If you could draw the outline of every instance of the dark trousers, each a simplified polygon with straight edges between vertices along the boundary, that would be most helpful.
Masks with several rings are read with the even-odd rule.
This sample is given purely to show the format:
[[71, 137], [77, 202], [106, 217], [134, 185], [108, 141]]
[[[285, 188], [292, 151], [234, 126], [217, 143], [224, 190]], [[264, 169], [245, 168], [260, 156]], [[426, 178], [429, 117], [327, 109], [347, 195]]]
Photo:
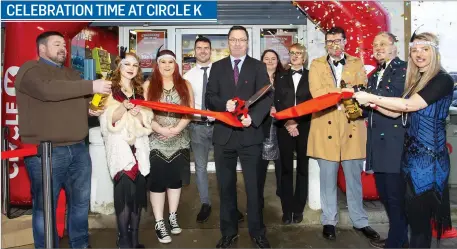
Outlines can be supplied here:
[[408, 225], [405, 210], [405, 189], [406, 183], [401, 173], [375, 173], [376, 186], [381, 200], [384, 206], [389, 219], [389, 228], [388, 237], [384, 248], [402, 248], [404, 243], [408, 242]]
[[[286, 214], [294, 213], [299, 214], [303, 213], [304, 208], [306, 204], [308, 192], [308, 170], [309, 158], [306, 154], [309, 129], [309, 126], [301, 126], [303, 127], [298, 126], [299, 131], [299, 135], [295, 137], [290, 136], [287, 130], [283, 127], [278, 129], [278, 142], [280, 150], [281, 168], [281, 181], [280, 188], [281, 192], [280, 195], [283, 213]], [[294, 150], [297, 152], [296, 179], [295, 190], [294, 192], [293, 173]]]
[[[261, 208], [264, 208], [264, 190], [266, 179], [268, 167], [270, 161], [261, 159], [260, 164], [258, 175], [259, 175], [259, 188], [260, 202]], [[280, 183], [281, 175], [281, 161], [282, 160], [278, 159], [273, 161], [275, 166], [276, 187], [276, 194], [279, 198], [280, 197], [280, 193], [281, 189], [280, 190], [281, 182]]]
[[261, 154], [261, 144], [257, 144], [249, 146], [243, 146], [238, 142], [240, 134], [233, 132], [230, 138], [226, 145], [214, 145], [215, 162], [220, 196], [220, 227], [222, 236], [229, 236], [236, 235], [238, 231], [237, 191], [236, 185], [237, 179], [236, 169], [238, 156], [240, 159], [247, 197], [247, 213], [249, 232], [252, 237], [256, 237], [261, 235], [265, 235], [265, 227], [263, 221], [263, 217], [260, 206], [260, 200], [258, 188], [259, 184], [258, 173], [258, 167], [260, 166]]

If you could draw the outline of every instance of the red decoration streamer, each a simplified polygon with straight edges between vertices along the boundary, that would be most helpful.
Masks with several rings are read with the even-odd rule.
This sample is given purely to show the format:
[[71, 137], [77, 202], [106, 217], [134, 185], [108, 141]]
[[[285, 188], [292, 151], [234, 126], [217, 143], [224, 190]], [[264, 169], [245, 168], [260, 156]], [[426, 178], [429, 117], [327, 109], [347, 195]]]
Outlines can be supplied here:
[[350, 54], [361, 58], [368, 74], [372, 73], [376, 67], [376, 62], [372, 56], [373, 51], [372, 44], [375, 36], [381, 31], [390, 31], [390, 19], [389, 14], [379, 2], [375, 1], [294, 1], [294, 5], [304, 12], [307, 16], [309, 20], [325, 33], [330, 27], [339, 26], [345, 30], [347, 39], [347, 44], [345, 50]]
[[198, 114], [212, 117], [231, 126], [238, 127], [243, 127], [240, 121], [232, 114], [228, 112], [218, 112], [202, 110], [191, 108], [190, 107], [173, 104], [163, 103], [151, 101], [138, 100], [134, 99], [134, 100], [129, 101], [134, 104], [146, 107], [159, 111], [176, 113], [183, 114]]

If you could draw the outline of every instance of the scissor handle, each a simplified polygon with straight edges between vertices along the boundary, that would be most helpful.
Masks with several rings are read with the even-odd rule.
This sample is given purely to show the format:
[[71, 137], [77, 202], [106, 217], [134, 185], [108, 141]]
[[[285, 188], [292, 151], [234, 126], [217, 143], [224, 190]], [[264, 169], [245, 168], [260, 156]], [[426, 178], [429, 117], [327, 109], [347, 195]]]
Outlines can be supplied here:
[[241, 98], [236, 97], [232, 99], [232, 101], [236, 101], [236, 106], [234, 111], [233, 114], [237, 117], [241, 115], [244, 115], [245, 119], [247, 116], [248, 110], [249, 109], [245, 107], [245, 101], [240, 99]]

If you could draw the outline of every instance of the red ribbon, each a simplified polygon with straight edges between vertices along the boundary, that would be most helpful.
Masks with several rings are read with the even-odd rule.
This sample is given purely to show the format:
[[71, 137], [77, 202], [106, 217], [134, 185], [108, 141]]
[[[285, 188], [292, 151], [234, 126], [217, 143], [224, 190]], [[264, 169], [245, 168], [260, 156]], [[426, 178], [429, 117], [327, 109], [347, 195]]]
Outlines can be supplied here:
[[178, 105], [174, 104], [163, 103], [151, 101], [147, 101], [135, 99], [129, 101], [135, 105], [138, 105], [150, 108], [159, 111], [176, 113], [183, 114], [198, 114], [212, 117], [233, 127], [238, 127], [242, 128], [243, 126], [239, 120], [232, 114], [227, 112], [218, 112], [203, 110], [196, 109], [185, 106]]
[[21, 148], [13, 150], [7, 151], [2, 151], [1, 154], [1, 159], [7, 159], [19, 157], [21, 158], [23, 157], [35, 155], [37, 154], [37, 147], [39, 146], [32, 144], [23, 144]]
[[272, 115], [277, 119], [280, 120], [294, 118], [302, 116], [320, 111], [336, 105], [340, 102], [341, 99], [351, 98], [354, 93], [348, 92], [343, 92], [341, 93], [331, 93], [314, 98], [297, 105], [276, 113]]

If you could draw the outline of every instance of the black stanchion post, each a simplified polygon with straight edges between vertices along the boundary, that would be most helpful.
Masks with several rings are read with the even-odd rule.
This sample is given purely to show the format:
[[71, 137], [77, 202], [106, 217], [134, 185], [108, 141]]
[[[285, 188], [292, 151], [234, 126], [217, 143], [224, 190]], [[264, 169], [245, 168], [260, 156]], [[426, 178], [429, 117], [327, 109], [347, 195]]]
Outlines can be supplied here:
[[54, 248], [54, 227], [55, 225], [53, 211], [53, 202], [52, 179], [52, 146], [51, 142], [42, 142], [40, 145], [42, 164], [43, 190], [43, 198], [44, 220], [45, 248]]
[[[9, 170], [9, 160], [7, 159], [2, 159], [1, 179], [2, 183], [2, 213], [9, 218], [10, 216], [10, 193], [9, 189], [10, 185]], [[2, 131], [1, 150], [3, 151], [7, 151], [8, 149], [8, 136], [9, 132], [8, 127], [2, 127]]]

